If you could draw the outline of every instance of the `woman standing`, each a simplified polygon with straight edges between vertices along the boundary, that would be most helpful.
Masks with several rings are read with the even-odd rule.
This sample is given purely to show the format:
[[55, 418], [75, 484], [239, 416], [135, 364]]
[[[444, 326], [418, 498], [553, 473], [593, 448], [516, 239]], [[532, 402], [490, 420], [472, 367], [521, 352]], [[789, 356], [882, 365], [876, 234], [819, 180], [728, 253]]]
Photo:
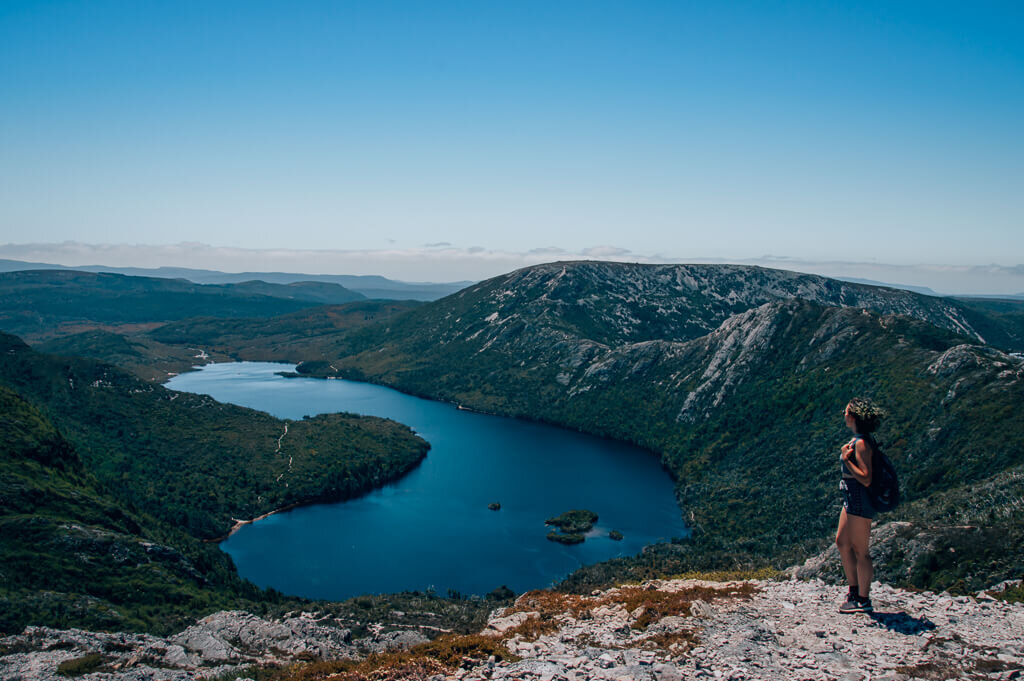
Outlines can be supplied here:
[[838, 611], [842, 613], [871, 612], [873, 608], [869, 596], [870, 585], [873, 578], [873, 567], [869, 552], [871, 522], [877, 512], [872, 505], [868, 491], [872, 478], [872, 456], [875, 450], [875, 443], [870, 434], [876, 430], [885, 413], [865, 398], [853, 398], [844, 409], [844, 421], [854, 434], [854, 438], [842, 446], [840, 455], [842, 474], [840, 486], [843, 496], [843, 508], [840, 515], [836, 539], [836, 543], [849, 585], [848, 597]]

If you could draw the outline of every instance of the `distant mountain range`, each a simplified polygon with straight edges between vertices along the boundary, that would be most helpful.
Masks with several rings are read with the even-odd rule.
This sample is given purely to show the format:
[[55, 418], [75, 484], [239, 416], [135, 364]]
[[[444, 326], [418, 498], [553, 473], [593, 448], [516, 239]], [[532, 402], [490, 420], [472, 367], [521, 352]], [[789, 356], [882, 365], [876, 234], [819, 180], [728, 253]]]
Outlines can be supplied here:
[[22, 335], [46, 334], [82, 325], [151, 323], [201, 316], [226, 317], [269, 317], [317, 305], [363, 300], [363, 296], [337, 284], [308, 282], [281, 284], [251, 281], [234, 284], [196, 284], [185, 280], [66, 270], [26, 270], [0, 273], [0, 329]]
[[186, 280], [198, 284], [234, 284], [257, 281], [272, 284], [288, 284], [313, 282], [339, 285], [366, 298], [396, 300], [434, 300], [458, 291], [473, 283], [468, 281], [444, 283], [404, 282], [373, 275], [327, 275], [269, 272], [228, 273], [210, 270], [171, 267], [149, 268], [120, 268], [100, 266], [86, 266], [68, 267], [54, 264], [25, 262], [0, 258], [0, 272], [46, 269], [57, 269], [101, 273], [111, 273], [131, 276]]

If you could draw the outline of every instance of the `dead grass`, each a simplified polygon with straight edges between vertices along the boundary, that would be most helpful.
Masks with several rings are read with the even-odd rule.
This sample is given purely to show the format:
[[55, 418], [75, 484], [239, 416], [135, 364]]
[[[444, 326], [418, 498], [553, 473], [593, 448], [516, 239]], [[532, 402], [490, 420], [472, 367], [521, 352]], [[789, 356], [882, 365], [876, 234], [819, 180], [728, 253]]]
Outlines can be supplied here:
[[538, 612], [552, 616], [559, 614], [568, 613], [574, 617], [578, 617], [595, 604], [593, 597], [588, 597], [543, 590], [535, 590], [524, 594], [518, 598], [513, 606], [507, 610], [506, 614], [517, 612]]
[[602, 596], [583, 596], [543, 590], [528, 592], [519, 598], [507, 612], [539, 612], [542, 618], [565, 613], [577, 618], [592, 610], [605, 606], [621, 605], [630, 613], [642, 606], [645, 610], [635, 628], [645, 628], [651, 623], [669, 615], [685, 616], [689, 614], [689, 604], [696, 600], [710, 601], [726, 598], [750, 598], [756, 589], [752, 584], [743, 583], [735, 585], [723, 585], [719, 587], [703, 586], [694, 586], [675, 592], [663, 591], [636, 585], [621, 586]]
[[520, 625], [508, 630], [501, 636], [500, 640], [506, 641], [517, 635], [528, 641], [532, 642], [538, 640], [540, 636], [558, 631], [560, 624], [549, 614], [543, 614], [539, 618], [530, 618]]
[[443, 635], [434, 640], [416, 646], [406, 651], [394, 651], [372, 655], [361, 661], [346, 661], [318, 662], [290, 668], [281, 676], [281, 681], [397, 681], [401, 679], [420, 679], [436, 674], [448, 674], [463, 665], [466, 660], [485, 661], [493, 655], [497, 661], [516, 661], [516, 657], [511, 655], [500, 642], [492, 638], [479, 635]]
[[645, 630], [649, 625], [667, 616], [686, 616], [690, 614], [690, 604], [696, 600], [709, 601], [726, 598], [749, 598], [756, 591], [752, 585], [744, 583], [739, 585], [720, 588], [697, 586], [687, 588], [677, 592], [672, 592], [646, 589], [642, 587], [623, 587], [599, 600], [599, 605], [612, 604], [620, 604], [630, 613], [642, 607], [643, 611], [631, 626], [635, 629]]

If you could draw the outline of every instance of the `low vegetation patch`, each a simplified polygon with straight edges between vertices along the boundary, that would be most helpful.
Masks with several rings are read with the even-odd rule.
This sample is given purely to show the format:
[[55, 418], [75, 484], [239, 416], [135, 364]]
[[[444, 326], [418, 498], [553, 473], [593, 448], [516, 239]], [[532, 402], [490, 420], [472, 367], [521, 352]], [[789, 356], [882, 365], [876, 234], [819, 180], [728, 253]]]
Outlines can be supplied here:
[[64, 661], [59, 664], [57, 670], [58, 675], [69, 677], [75, 677], [91, 673], [99, 670], [110, 659], [99, 653], [91, 653], [84, 656]]
[[994, 598], [1012, 603], [1024, 602], [1024, 582], [1014, 587], [1011, 587], [999, 592], [990, 592], [990, 595]]
[[361, 661], [343, 661], [317, 662], [281, 670], [268, 677], [267, 681], [393, 681], [427, 678], [436, 674], [449, 674], [465, 663], [486, 661], [491, 655], [498, 661], [514, 661], [518, 659], [511, 655], [499, 640], [481, 635], [444, 635], [432, 641], [418, 645], [406, 651], [395, 651], [372, 655]]
[[775, 579], [781, 576], [782, 572], [772, 567], [765, 566], [757, 569], [712, 571], [690, 571], [673, 575], [670, 579], [691, 580], [698, 580], [714, 582], [723, 582], [753, 580], [764, 580]]
[[546, 538], [550, 541], [568, 545], [583, 543], [585, 540], [585, 535], [577, 533], [561, 534], [553, 531], [548, 533]]

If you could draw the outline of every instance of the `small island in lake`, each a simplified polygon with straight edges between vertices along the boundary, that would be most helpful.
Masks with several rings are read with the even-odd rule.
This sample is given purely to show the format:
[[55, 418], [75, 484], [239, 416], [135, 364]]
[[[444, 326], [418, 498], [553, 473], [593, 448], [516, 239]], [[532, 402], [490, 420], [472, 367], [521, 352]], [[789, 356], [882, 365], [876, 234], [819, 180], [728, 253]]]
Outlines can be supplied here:
[[551, 531], [547, 535], [548, 540], [564, 544], [577, 544], [585, 541], [585, 536], [579, 533], [561, 534], [555, 531]]
[[624, 537], [622, 533], [616, 530], [611, 530], [608, 535], [610, 539], [617, 541], [621, 541]]
[[555, 518], [551, 518], [545, 521], [545, 525], [556, 526], [561, 532], [550, 531], [546, 539], [565, 544], [573, 544], [582, 543], [585, 539], [585, 533], [592, 529], [593, 525], [598, 519], [598, 515], [592, 511], [584, 509], [577, 509], [566, 512]]
[[497, 502], [493, 502], [495, 503], [489, 503], [488, 505], [488, 509], [494, 511], [496, 511], [501, 509], [501, 504]]

